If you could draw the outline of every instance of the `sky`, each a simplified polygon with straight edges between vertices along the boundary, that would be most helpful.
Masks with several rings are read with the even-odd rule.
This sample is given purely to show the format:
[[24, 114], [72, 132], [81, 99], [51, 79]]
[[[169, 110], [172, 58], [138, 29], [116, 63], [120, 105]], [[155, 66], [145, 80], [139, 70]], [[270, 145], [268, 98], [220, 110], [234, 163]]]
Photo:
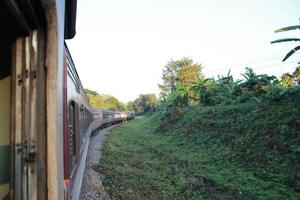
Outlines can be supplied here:
[[153, 93], [158, 96], [159, 92], [157, 84], [162, 82], [162, 70], [170, 59], [176, 60], [185, 57], [191, 58], [194, 62], [202, 65], [202, 72], [208, 78], [227, 74], [230, 69], [236, 79], [241, 78], [240, 74], [244, 72], [246, 67], [251, 67], [259, 74], [267, 74], [279, 76], [286, 72], [293, 72], [299, 60], [300, 53], [297, 53], [285, 62], [281, 61], [286, 54], [298, 44], [295, 42], [272, 44], [269, 42], [276, 39], [300, 36], [300, 30], [281, 33], [273, 33], [276, 29], [300, 23], [300, 0], [125, 0], [82, 0], [77, 2], [77, 14], [76, 35], [74, 39], [66, 41], [67, 43], [83, 86], [102, 94], [113, 95], [123, 102], [134, 101], [140, 94]]

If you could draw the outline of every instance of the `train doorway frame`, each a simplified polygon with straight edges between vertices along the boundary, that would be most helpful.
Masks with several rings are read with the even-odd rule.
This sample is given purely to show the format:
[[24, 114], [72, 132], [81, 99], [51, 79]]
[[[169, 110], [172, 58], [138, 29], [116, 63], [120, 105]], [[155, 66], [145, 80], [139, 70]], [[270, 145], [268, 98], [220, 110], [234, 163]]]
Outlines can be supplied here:
[[13, 45], [12, 86], [11, 130], [11, 138], [13, 146], [12, 155], [12, 163], [13, 169], [11, 181], [12, 183], [11, 193], [14, 199], [47, 199], [47, 165], [46, 161], [47, 156], [46, 129], [46, 78], [45, 55], [45, 34], [43, 29], [36, 29], [27, 36], [18, 38]]

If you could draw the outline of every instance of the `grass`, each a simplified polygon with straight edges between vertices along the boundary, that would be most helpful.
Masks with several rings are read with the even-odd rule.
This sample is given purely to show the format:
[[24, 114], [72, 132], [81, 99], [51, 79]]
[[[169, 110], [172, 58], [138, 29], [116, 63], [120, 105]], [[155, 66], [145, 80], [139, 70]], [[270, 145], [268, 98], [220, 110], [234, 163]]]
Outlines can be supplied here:
[[[103, 186], [112, 199], [122, 199], [127, 200], [136, 199], [228, 199], [300, 199], [297, 177], [299, 175], [298, 154], [283, 152], [282, 145], [276, 144], [284, 141], [288, 145], [296, 149], [299, 137], [298, 127], [292, 129], [294, 116], [299, 111], [298, 107], [292, 106], [295, 112], [283, 112], [288, 108], [278, 111], [277, 115], [281, 116], [284, 123], [276, 124], [279, 128], [273, 133], [282, 132], [279, 136], [274, 136], [267, 131], [273, 128], [272, 121], [263, 126], [264, 120], [276, 120], [274, 116], [268, 116], [268, 112], [273, 113], [273, 109], [263, 107], [258, 109], [265, 109], [265, 114], [249, 105], [241, 105], [240, 107], [194, 108], [189, 112], [177, 117], [177, 121], [172, 120], [172, 125], [164, 132], [158, 132], [157, 128], [166, 125], [166, 121], [161, 122], [158, 116], [146, 116], [116, 128], [109, 134], [103, 148], [103, 157], [100, 164], [103, 175]], [[269, 140], [266, 136], [274, 138], [273, 145], [269, 144]], [[258, 124], [253, 123], [253, 117], [260, 117], [260, 120], [254, 120]], [[253, 128], [248, 130], [246, 124]], [[291, 180], [290, 186], [286, 181]], [[222, 117], [227, 114], [226, 118]]]

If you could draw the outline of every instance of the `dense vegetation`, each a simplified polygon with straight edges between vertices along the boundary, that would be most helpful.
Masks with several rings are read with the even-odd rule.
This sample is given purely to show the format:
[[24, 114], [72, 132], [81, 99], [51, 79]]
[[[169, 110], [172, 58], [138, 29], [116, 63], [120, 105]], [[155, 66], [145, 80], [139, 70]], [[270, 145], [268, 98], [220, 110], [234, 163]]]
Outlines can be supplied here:
[[199, 147], [216, 152], [220, 157], [221, 162], [230, 162], [247, 171], [252, 172], [255, 177], [268, 182], [270, 190], [263, 185], [258, 186], [265, 189], [264, 194], [257, 191], [248, 196], [257, 199], [298, 199], [300, 194], [300, 134], [300, 106], [299, 102], [300, 92], [299, 82], [300, 78], [299, 66], [292, 75], [286, 73], [280, 80], [273, 76], [264, 75], [258, 75], [250, 68], [246, 68], [246, 72], [242, 74], [245, 80], [234, 80], [230, 73], [226, 76], [220, 76], [216, 79], [199, 79], [191, 88], [197, 95], [197, 100], [189, 98], [188, 89], [183, 87], [179, 81], [175, 91], [165, 98], [159, 109], [161, 122], [156, 131], [174, 135], [178, 137], [186, 137], [191, 138], [191, 143]]
[[[299, 119], [298, 114], [299, 106], [295, 100], [289, 107], [285, 108], [279, 103], [254, 109], [252, 104], [246, 103], [235, 106], [225, 106], [209, 107], [195, 106], [174, 117], [167, 131], [157, 131], [155, 127], [162, 126], [158, 116], [145, 117], [114, 129], [108, 137], [104, 147], [103, 158], [100, 164], [102, 173], [104, 174], [103, 185], [112, 199], [253, 199], [300, 199], [299, 174], [299, 145]], [[279, 109], [277, 114], [272, 109]], [[252, 122], [259, 119], [259, 123]]]
[[[188, 109], [184, 112], [178, 111], [171, 116], [165, 118], [158, 128], [166, 134], [170, 134], [176, 137], [190, 138], [188, 140], [195, 146], [213, 152], [219, 156], [215, 162], [231, 163], [234, 166], [239, 166], [240, 169], [251, 172], [255, 179], [259, 179], [265, 183], [259, 183], [253, 180], [245, 181], [244, 192], [254, 199], [296, 199], [300, 197], [300, 162], [299, 158], [300, 154], [300, 119], [299, 114], [300, 106], [298, 102], [300, 90], [295, 96], [289, 96], [279, 101], [273, 102], [267, 101], [263, 103], [251, 102], [225, 106], [221, 105], [217, 106], [195, 106]], [[237, 172], [236, 176], [240, 176]]]
[[[300, 66], [291, 74], [286, 73], [280, 79], [266, 74], [256, 74], [251, 68], [247, 67], [242, 80], [235, 80], [229, 71], [227, 75], [216, 78], [205, 78], [201, 72], [201, 65], [187, 58], [175, 61], [170, 59], [163, 71], [163, 83], [159, 85], [161, 92], [161, 101], [156, 110], [156, 114], [139, 119], [134, 122], [113, 130], [104, 146], [104, 157], [101, 166], [104, 176], [103, 183], [110, 196], [114, 199], [260, 199], [266, 200], [281, 199], [300, 199], [300, 103]], [[297, 37], [273, 41], [272, 43], [292, 41], [300, 41]], [[283, 58], [283, 62], [287, 59], [296, 51], [300, 49], [298, 45]], [[291, 26], [277, 31], [297, 30], [300, 26]]]
[[147, 116], [129, 124], [113, 130], [104, 147], [104, 158], [101, 164], [104, 175], [103, 184], [112, 198], [121, 199], [300, 199], [300, 110], [300, 88], [298, 87], [300, 76], [298, 67], [293, 74], [285, 74], [280, 80], [273, 76], [264, 75], [257, 75], [251, 68], [247, 68], [242, 80], [234, 80], [230, 72], [225, 76], [220, 76], [216, 79], [206, 79], [202, 76], [200, 71], [195, 71], [194, 75], [188, 76], [190, 80], [187, 85], [175, 76], [180, 73], [181, 68], [178, 64], [176, 73], [172, 73], [172, 79], [168, 92], [164, 92], [164, 96], [155, 114], [151, 117]]
[[102, 109], [107, 110], [105, 109], [111, 110], [127, 111], [127, 105], [119, 101], [116, 97], [109, 95], [100, 94], [97, 92], [89, 89], [85, 89], [85, 92], [90, 103], [93, 108], [98, 109]]
[[134, 111], [137, 113], [144, 113], [156, 111], [155, 110], [158, 104], [158, 100], [155, 95], [156, 94], [141, 94], [140, 96], [133, 101], [132, 102], [128, 102], [127, 105], [128, 110]]

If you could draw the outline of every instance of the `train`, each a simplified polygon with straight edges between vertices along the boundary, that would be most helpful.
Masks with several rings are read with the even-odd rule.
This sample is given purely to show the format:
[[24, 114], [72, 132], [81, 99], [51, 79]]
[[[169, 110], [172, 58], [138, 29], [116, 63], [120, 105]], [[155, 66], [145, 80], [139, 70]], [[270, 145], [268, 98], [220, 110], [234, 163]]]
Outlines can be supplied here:
[[92, 108], [85, 93], [70, 53], [65, 41], [74, 38], [76, 31], [76, 10], [77, 4], [76, 0], [6, 0], [0, 2], [0, 24], [1, 28], [0, 43], [0, 148], [0, 200], [14, 199], [19, 200], [45, 200], [78, 199], [80, 191], [89, 142], [92, 133], [102, 128], [118, 123], [134, 119], [134, 113], [108, 110], [98, 110]]
[[63, 105], [64, 113], [64, 168], [64, 183], [65, 199], [78, 199], [80, 192], [89, 143], [90, 136], [98, 130], [112, 125], [134, 119], [135, 115], [134, 112], [125, 112], [110, 110], [105, 110], [93, 109], [90, 105], [87, 97], [83, 88], [67, 45], [65, 43], [65, 54], [64, 93], [64, 101]]

